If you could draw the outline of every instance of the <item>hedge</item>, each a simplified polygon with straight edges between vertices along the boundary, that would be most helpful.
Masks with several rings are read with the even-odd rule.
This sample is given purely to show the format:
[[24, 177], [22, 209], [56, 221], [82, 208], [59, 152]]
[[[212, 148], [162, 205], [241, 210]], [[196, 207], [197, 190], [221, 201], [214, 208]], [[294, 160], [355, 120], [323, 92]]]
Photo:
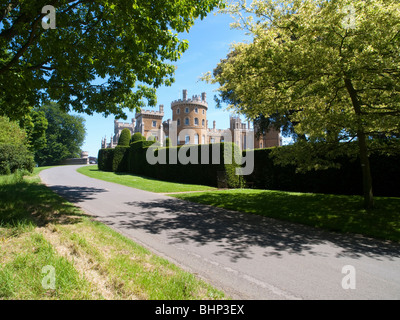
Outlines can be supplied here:
[[131, 133], [129, 129], [128, 128], [124, 128], [121, 132], [121, 134], [118, 141], [118, 146], [124, 146], [129, 147], [130, 142], [131, 138]]
[[[244, 152], [254, 152], [254, 170], [252, 174], [248, 176], [244, 176], [247, 186], [262, 189], [270, 189], [275, 190], [320, 193], [354, 195], [362, 195], [362, 176], [360, 163], [358, 159], [351, 159], [347, 157], [343, 157], [337, 160], [340, 164], [340, 169], [334, 168], [325, 170], [311, 171], [304, 173], [296, 173], [296, 167], [275, 165], [272, 158], [270, 157], [271, 149], [258, 149]], [[379, 196], [400, 196], [400, 185], [398, 179], [396, 181], [395, 177], [400, 177], [400, 156], [371, 155], [370, 158], [374, 195]]]
[[111, 172], [113, 167], [113, 160], [114, 150], [116, 149], [100, 149], [98, 153], [98, 166], [99, 170]]
[[[99, 169], [105, 171], [126, 172], [155, 178], [161, 180], [185, 183], [224, 187], [239, 187], [243, 186], [243, 180], [241, 176], [236, 175], [235, 169], [241, 166], [234, 161], [234, 155], [240, 156], [240, 152], [234, 144], [223, 144], [198, 145], [171, 147], [158, 147], [148, 150], [155, 143], [152, 141], [146, 141], [140, 140], [132, 143], [129, 148], [101, 149], [98, 156]], [[170, 158], [171, 153], [176, 155], [183, 154], [187, 157], [191, 156], [192, 162], [186, 164], [178, 162], [174, 165]], [[165, 163], [150, 164], [147, 160], [147, 152], [153, 152], [154, 157], [165, 157]], [[228, 159], [224, 152], [224, 147], [231, 148], [232, 159]], [[212, 162], [213, 152], [220, 161], [214, 164]]]
[[0, 174], [5, 175], [3, 174], [8, 174], [13, 173], [18, 170], [26, 170], [33, 173], [34, 163], [33, 154], [27, 149], [25, 145], [0, 144]]
[[[235, 170], [241, 166], [234, 162], [234, 153], [240, 154], [238, 148], [233, 143], [222, 143], [218, 144], [188, 145], [173, 147], [159, 148], [153, 152], [156, 157], [163, 156], [166, 160], [166, 164], [159, 163], [152, 165], [147, 162], [143, 151], [147, 151], [148, 147], [141, 151], [141, 164], [139, 165], [142, 171], [141, 174], [163, 180], [170, 181], [193, 184], [209, 185], [210, 186], [236, 188], [241, 187], [243, 183], [241, 176], [236, 175]], [[187, 159], [191, 158], [192, 161], [186, 164], [176, 161], [176, 165], [171, 163], [170, 154], [185, 155]], [[231, 150], [232, 160], [226, 157], [230, 154], [225, 155], [224, 150], [225, 147]], [[213, 163], [213, 155], [219, 160], [218, 163]]]
[[128, 172], [128, 168], [129, 168], [128, 164], [129, 154], [129, 146], [117, 146], [114, 150], [112, 157], [112, 171], [115, 172]]

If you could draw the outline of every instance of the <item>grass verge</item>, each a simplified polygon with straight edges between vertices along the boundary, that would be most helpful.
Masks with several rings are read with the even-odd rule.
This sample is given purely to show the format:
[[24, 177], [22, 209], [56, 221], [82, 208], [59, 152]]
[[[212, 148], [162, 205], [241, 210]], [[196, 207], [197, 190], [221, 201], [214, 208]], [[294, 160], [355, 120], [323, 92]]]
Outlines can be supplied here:
[[152, 192], [159, 193], [179, 192], [196, 191], [203, 191], [216, 190], [218, 189], [209, 186], [189, 184], [185, 184], [163, 181], [158, 180], [146, 177], [124, 173], [106, 172], [98, 170], [97, 164], [92, 166], [86, 166], [80, 167], [77, 171], [89, 177], [120, 184], [130, 187]]
[[363, 198], [359, 196], [329, 195], [323, 194], [297, 193], [266, 190], [242, 189], [171, 195], [174, 197], [197, 203], [206, 204], [237, 211], [259, 215], [302, 224], [343, 233], [354, 233], [385, 240], [400, 241], [400, 198], [380, 197], [375, 197], [376, 205], [374, 210], [367, 211], [363, 209]]
[[[37, 175], [40, 168], [35, 170], [36, 174], [26, 177], [20, 175], [0, 176], [0, 299], [164, 299], [168, 300], [211, 299], [225, 299], [224, 294], [191, 274], [184, 271], [164, 259], [157, 256], [106, 226], [92, 219], [77, 208], [54, 193], [41, 183]], [[54, 287], [49, 288], [50, 274], [46, 268], [50, 266], [54, 271]]]

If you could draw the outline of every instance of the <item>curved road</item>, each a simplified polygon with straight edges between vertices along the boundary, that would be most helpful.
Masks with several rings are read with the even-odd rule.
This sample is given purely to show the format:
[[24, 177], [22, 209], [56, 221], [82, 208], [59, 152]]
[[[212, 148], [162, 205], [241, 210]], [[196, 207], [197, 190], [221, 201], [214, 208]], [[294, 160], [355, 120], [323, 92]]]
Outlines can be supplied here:
[[[89, 214], [157, 254], [164, 257], [185, 269], [205, 279], [213, 285], [223, 290], [234, 299], [400, 299], [400, 245], [391, 244], [362, 237], [336, 234], [253, 215], [249, 215], [191, 203], [163, 195], [144, 191], [87, 177], [76, 172], [77, 166], [61, 166], [42, 171], [40, 175], [43, 182], [56, 192], [63, 196]], [[355, 288], [343, 289], [342, 284], [355, 285]], [[349, 270], [344, 266], [351, 266]]]

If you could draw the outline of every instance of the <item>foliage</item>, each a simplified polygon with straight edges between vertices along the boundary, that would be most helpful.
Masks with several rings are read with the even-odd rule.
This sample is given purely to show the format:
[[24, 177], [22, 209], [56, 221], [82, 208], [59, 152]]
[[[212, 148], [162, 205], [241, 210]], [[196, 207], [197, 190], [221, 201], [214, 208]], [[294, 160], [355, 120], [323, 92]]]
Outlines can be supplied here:
[[18, 170], [26, 170], [32, 172], [34, 165], [32, 153], [28, 149], [28, 142], [27, 135], [24, 129], [20, 128], [16, 121], [11, 121], [6, 117], [0, 116], [0, 175], [8, 174], [16, 172]]
[[8, 117], [0, 116], [0, 145], [3, 144], [17, 145], [26, 144], [27, 142], [27, 136], [25, 131], [19, 127], [18, 123], [15, 121], [10, 121]]
[[117, 146], [114, 150], [112, 157], [112, 171], [115, 172], [128, 172], [128, 168], [129, 150], [129, 146]]
[[114, 149], [100, 149], [98, 153], [98, 164], [99, 170], [112, 172], [113, 162]]
[[[395, 0], [346, 1], [308, 0], [254, 0], [248, 7], [245, 1], [236, 1], [226, 10], [238, 16], [240, 20], [235, 26], [247, 29], [253, 36], [253, 42], [236, 44], [230, 56], [219, 64], [213, 81], [220, 84], [219, 92], [223, 96], [233, 97], [237, 105], [232, 106], [236, 111], [245, 114], [250, 118], [257, 118], [260, 114], [268, 117], [277, 114], [285, 117], [292, 123], [294, 132], [311, 143], [324, 142], [330, 145], [331, 155], [343, 155], [342, 151], [334, 152], [347, 144], [342, 142], [357, 141], [356, 150], [361, 162], [365, 203], [366, 207], [373, 207], [371, 171], [368, 156], [373, 150], [380, 149], [387, 153], [394, 153], [400, 150], [399, 136], [400, 130], [400, 89], [398, 81], [400, 74], [400, 3]], [[299, 167], [305, 163], [292, 155], [301, 155], [303, 149], [295, 144], [289, 161], [296, 161]]]
[[140, 132], [137, 132], [133, 134], [131, 138], [131, 142], [130, 140], [131, 143], [143, 140], [147, 140], [146, 139]]
[[47, 143], [45, 147], [35, 152], [35, 160], [40, 166], [57, 164], [67, 158], [80, 157], [81, 152], [80, 148], [84, 141], [85, 133], [84, 118], [76, 115], [71, 115], [60, 110], [57, 104], [53, 103], [45, 104], [38, 110], [43, 111], [48, 122], [48, 127], [46, 131], [46, 137]]
[[[237, 146], [232, 143], [227, 143], [204, 145], [198, 145], [171, 147], [159, 147], [152, 141], [139, 140], [131, 144], [129, 149], [124, 148], [106, 149], [100, 149], [98, 157], [98, 164], [99, 170], [119, 172], [128, 172], [167, 181], [214, 186], [230, 187], [234, 188], [243, 186], [243, 180], [241, 176], [236, 175], [236, 169], [241, 166], [234, 161], [239, 153]], [[150, 147], [155, 148], [151, 150], [158, 159], [164, 158], [165, 162], [153, 164], [148, 163], [147, 154]], [[189, 163], [182, 163], [178, 161], [174, 164], [169, 156], [176, 152], [176, 156], [182, 154], [192, 161]], [[213, 156], [219, 160], [218, 163], [213, 164]], [[231, 152], [224, 154], [225, 148], [230, 148]], [[227, 158], [230, 154], [232, 159]]]
[[121, 132], [121, 134], [118, 141], [118, 146], [129, 146], [130, 141], [131, 137], [131, 133], [129, 129], [128, 128], [124, 128]]
[[[245, 153], [253, 153], [254, 157], [254, 169], [252, 174], [244, 177], [248, 186], [253, 188], [274, 190], [304, 192], [350, 195], [362, 195], [362, 190], [361, 178], [362, 174], [357, 158], [351, 158], [345, 155], [337, 159], [337, 166], [329, 168], [325, 170], [310, 170], [303, 172], [299, 172], [295, 164], [277, 164], [273, 157], [274, 149], [271, 148], [267, 149], [257, 149], [243, 152]], [[400, 156], [388, 156], [378, 153], [370, 155], [370, 159], [372, 166], [372, 179], [376, 196], [385, 196], [400, 197], [400, 187], [397, 182], [393, 177], [400, 176], [400, 167], [397, 165], [400, 161]], [[308, 161], [309, 154], [304, 154], [304, 161]], [[280, 147], [289, 149], [293, 146], [289, 146]]]
[[0, 144], [0, 175], [9, 174], [16, 172], [18, 170], [25, 170], [31, 172], [33, 171], [34, 163], [32, 154], [27, 148], [24, 144]]
[[[145, 99], [151, 105], [156, 105], [155, 87], [172, 84], [175, 67], [172, 62], [177, 61], [188, 47], [188, 42], [177, 35], [189, 30], [197, 18], [203, 18], [217, 6], [221, 4], [220, 0], [177, 0], [155, 1], [141, 0], [133, 2], [129, 0], [119, 0], [71, 1], [57, 0], [53, 1], [37, 0], [35, 1], [3, 1], [1, 5], [0, 42], [0, 95], [1, 115], [6, 115], [13, 119], [20, 119], [29, 112], [30, 106], [38, 106], [47, 101], [56, 101], [64, 111], [69, 111], [71, 106], [74, 111], [90, 114], [97, 112], [106, 115], [114, 114], [119, 118], [126, 118], [124, 108], [131, 110], [145, 106]], [[42, 13], [42, 8], [49, 4], [56, 8], [55, 29], [46, 29], [42, 27], [42, 20], [48, 13]], [[97, 83], [92, 82], [97, 78], [102, 79]]]
[[165, 140], [165, 147], [171, 147], [172, 146], [172, 142], [170, 138], [168, 136]]
[[31, 151], [34, 151], [42, 149], [46, 146], [46, 131], [48, 126], [48, 122], [45, 115], [43, 111], [40, 111], [36, 109], [31, 109], [29, 113], [24, 116], [20, 122], [20, 126], [26, 131], [28, 144]]

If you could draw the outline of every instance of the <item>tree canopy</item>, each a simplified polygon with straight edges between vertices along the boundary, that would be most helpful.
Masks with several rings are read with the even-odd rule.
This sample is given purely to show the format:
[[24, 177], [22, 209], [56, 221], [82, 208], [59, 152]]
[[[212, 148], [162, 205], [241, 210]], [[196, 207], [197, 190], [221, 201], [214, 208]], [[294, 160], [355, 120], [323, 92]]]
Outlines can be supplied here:
[[0, 117], [0, 144], [21, 145], [26, 145], [28, 140], [27, 141], [27, 136], [26, 131], [22, 129], [16, 121], [10, 121], [7, 117], [1, 116]]
[[48, 126], [46, 132], [46, 146], [35, 152], [35, 159], [39, 166], [59, 164], [64, 159], [69, 158], [80, 157], [81, 149], [85, 136], [84, 118], [80, 116], [71, 115], [62, 111], [56, 103], [50, 103], [39, 108], [40, 111], [44, 112], [46, 118], [48, 122]]
[[[253, 36], [253, 42], [236, 44], [229, 56], [218, 65], [212, 81], [220, 84], [219, 90], [221, 97], [233, 101], [232, 108], [250, 118], [279, 115], [292, 124], [294, 133], [304, 138], [298, 145], [301, 153], [318, 143], [324, 146], [325, 155], [333, 158], [343, 152], [354, 152], [360, 158], [363, 171], [365, 206], [373, 207], [373, 199], [368, 156], [374, 149], [392, 153], [399, 150], [400, 116], [400, 12], [400, 3], [396, 0], [334, 0], [253, 0], [249, 6], [245, 1], [237, 1], [226, 9], [239, 18], [236, 27], [246, 28]], [[347, 148], [352, 141], [358, 142], [350, 148]]]
[[[131, 1], [127, 0], [50, 0], [22, 1], [4, 0], [0, 2], [0, 115], [6, 115], [12, 119], [20, 119], [29, 112], [29, 107], [42, 105], [46, 101], [55, 101], [65, 111], [71, 110], [86, 114], [101, 113], [106, 116], [112, 114], [119, 118], [126, 118], [125, 108], [131, 110], [142, 107], [147, 103], [152, 106], [156, 105], [155, 87], [172, 84], [175, 67], [172, 62], [177, 61], [188, 46], [188, 41], [179, 39], [178, 34], [189, 30], [196, 18], [203, 18], [217, 6], [221, 4], [221, 0], [168, 0], [164, 1], [148, 0]], [[47, 10], [43, 10], [45, 6], [55, 8], [54, 17]]]

